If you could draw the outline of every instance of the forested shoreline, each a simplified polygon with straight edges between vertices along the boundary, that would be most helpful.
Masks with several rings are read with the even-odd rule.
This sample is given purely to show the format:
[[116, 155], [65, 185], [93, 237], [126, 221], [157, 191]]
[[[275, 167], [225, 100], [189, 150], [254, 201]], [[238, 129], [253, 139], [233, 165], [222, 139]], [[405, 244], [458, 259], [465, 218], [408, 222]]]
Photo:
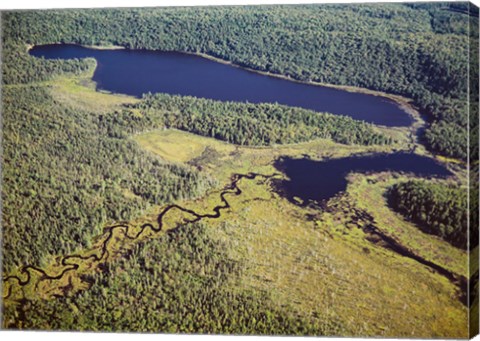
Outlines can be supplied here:
[[[374, 125], [344, 117], [274, 104], [248, 104], [160, 94], [147, 94], [135, 104], [116, 105], [108, 112], [96, 112], [54, 96], [55, 88], [48, 81], [94, 71], [95, 59], [45, 60], [29, 56], [27, 46], [54, 43], [68, 43], [99, 46], [117, 45], [130, 49], [150, 49], [203, 54], [259, 71], [273, 73], [301, 81], [360, 87], [408, 97], [428, 116], [428, 126], [420, 138], [431, 152], [467, 161], [468, 128], [478, 133], [478, 122], [468, 119], [467, 101], [469, 60], [469, 43], [477, 44], [478, 28], [468, 29], [470, 8], [446, 3], [414, 4], [319, 5], [20, 11], [2, 12], [2, 113], [3, 127], [2, 184], [3, 274], [18, 273], [22, 265], [31, 264], [45, 267], [54, 257], [89, 248], [108, 222], [133, 219], [154, 206], [200, 197], [219, 184], [209, 173], [187, 165], [169, 163], [142, 148], [130, 137], [152, 129], [174, 128], [244, 146], [269, 146], [325, 138], [341, 144], [368, 146], [396, 143]], [[154, 240], [143, 240], [121, 256], [81, 279], [92, 287], [84, 292], [65, 289], [64, 296], [48, 300], [23, 300], [3, 305], [4, 327], [81, 330], [201, 333], [323, 335], [358, 335], [388, 330], [374, 323], [370, 327], [337, 322], [346, 311], [298, 311], [256, 286], [236, 286], [248, 260], [231, 259], [229, 251], [239, 245], [219, 242], [206, 225], [197, 223], [174, 230]], [[388, 192], [392, 207], [428, 233], [441, 237], [460, 249], [466, 249], [467, 190], [440, 183], [416, 180], [396, 185]], [[344, 267], [335, 268], [327, 258], [307, 271], [321, 271], [327, 285], [348, 284], [349, 259]], [[383, 278], [376, 282], [386, 304], [393, 295], [384, 292], [390, 283]], [[436, 284], [434, 274], [420, 275], [421, 285]], [[379, 255], [365, 248], [356, 254], [369, 259]], [[335, 294], [343, 295], [342, 285], [325, 300], [335, 303]], [[292, 273], [305, 258], [292, 258]], [[266, 287], [273, 286], [271, 278], [265, 277]], [[282, 239], [275, 239], [276, 245], [284, 246]], [[478, 230], [473, 239], [478, 245]]]
[[[13, 85], [3, 89], [4, 116], [4, 184], [3, 188], [5, 240], [3, 246], [5, 253], [4, 272], [26, 263], [39, 264], [49, 256], [71, 252], [74, 248], [90, 246], [92, 236], [98, 234], [102, 225], [108, 221], [131, 218], [149, 206], [177, 199], [201, 195], [209, 186], [210, 181], [190, 170], [168, 165], [142, 152], [127, 137], [132, 133], [154, 128], [173, 127], [243, 145], [266, 145], [304, 141], [320, 137], [348, 144], [390, 144], [392, 140], [377, 131], [370, 125], [344, 117], [314, 113], [307, 110], [267, 104], [259, 105], [236, 103], [224, 103], [193, 98], [162, 95], [146, 96], [139, 105], [127, 107], [110, 115], [99, 115], [77, 108], [66, 107], [53, 99], [42, 83], [60, 75], [79, 75], [96, 67], [96, 61], [90, 58], [79, 60], [44, 60], [29, 56], [27, 46], [44, 43], [67, 42], [92, 45], [105, 44], [126, 45], [108, 35], [113, 34], [121, 38], [127, 28], [117, 26], [132, 21], [136, 24], [128, 29], [135, 39], [143, 37], [138, 30], [145, 30], [155, 37], [156, 28], [150, 26], [159, 24], [169, 26], [172, 20], [181, 26], [193, 20], [207, 24], [210, 20], [199, 20], [193, 9], [155, 9], [151, 12], [143, 9], [129, 10], [91, 10], [2, 12], [2, 78], [3, 85]], [[247, 7], [234, 9], [223, 8], [211, 10], [228, 18], [230, 9], [241, 17], [272, 9]], [[161, 45], [127, 45], [128, 48], [152, 48], [188, 50], [187, 46]], [[180, 35], [166, 32], [168, 39], [176, 39]], [[30, 229], [32, 220], [40, 228]], [[200, 9], [200, 13], [209, 13], [210, 9]], [[221, 127], [213, 132], [213, 126]]]
[[77, 75], [89, 70], [93, 70], [96, 66], [96, 61], [92, 58], [68, 60], [47, 60], [35, 58], [29, 55], [27, 51], [27, 46], [25, 42], [16, 40], [15, 37], [4, 36], [2, 42], [2, 83], [7, 85], [18, 84], [25, 84], [50, 80], [59, 75]]
[[[423, 137], [433, 151], [465, 160], [467, 150], [466, 85], [464, 81], [468, 67], [466, 53], [469, 39], [476, 45], [476, 28], [468, 28], [464, 14], [441, 10], [447, 5], [437, 4], [373, 5], [242, 6], [237, 7], [129, 9], [7, 12], [2, 13], [3, 37], [3, 56], [2, 79], [4, 84], [31, 84], [64, 74], [79, 74], [96, 66], [95, 60], [43, 60], [28, 56], [26, 45], [53, 43], [74, 43], [88, 45], [117, 45], [129, 48], [141, 48], [202, 53], [257, 70], [281, 74], [299, 80], [358, 86], [410, 96], [429, 115], [431, 122]], [[110, 141], [122, 141], [131, 133], [154, 127], [172, 127], [242, 145], [264, 145], [305, 141], [317, 137], [330, 138], [337, 142], [351, 144], [390, 144], [392, 140], [377, 132], [369, 125], [346, 118], [314, 114], [306, 110], [270, 104], [255, 105], [236, 103], [222, 103], [208, 100], [161, 95], [147, 95], [140, 104], [128, 107], [111, 115], [98, 116], [95, 129]], [[26, 195], [35, 202], [40, 198], [39, 181], [23, 194], [9, 185], [23, 177], [30, 178], [31, 163], [38, 162], [46, 167], [43, 153], [57, 144], [44, 143], [45, 149], [33, 155], [28, 141], [34, 139], [37, 132], [26, 138], [21, 137], [30, 130], [19, 118], [42, 110], [46, 113], [53, 110], [70, 112], [56, 103], [40, 88], [32, 87], [14, 91], [4, 90], [5, 122], [5, 193], [12, 196], [12, 205], [5, 199], [6, 223], [5, 227], [26, 224], [33, 218], [31, 207], [20, 208], [13, 204], [13, 198]], [[71, 216], [66, 220], [72, 227], [81, 222], [96, 226], [107, 219], [117, 219], [122, 217], [113, 207], [109, 213], [99, 213], [97, 218]], [[160, 199], [142, 184], [142, 189], [130, 191], [146, 200], [141, 207], [147, 202], [158, 203], [170, 198]], [[30, 159], [10, 167], [14, 157], [11, 141], [20, 141], [14, 152]], [[39, 212], [68, 210], [65, 202], [60, 210], [54, 204], [38, 204]], [[57, 131], [64, 124], [52, 115], [50, 125], [41, 129]], [[82, 245], [88, 245], [84, 232], [80, 236], [72, 235]], [[11, 258], [5, 265], [7, 270], [24, 256]], [[19, 235], [14, 238], [20, 243], [29, 242], [30, 237]], [[39, 250], [26, 258], [38, 263]], [[62, 152], [73, 153], [68, 141]], [[7, 238], [3, 248], [14, 249]], [[470, 120], [471, 128], [475, 132], [475, 120]], [[475, 58], [475, 49], [469, 49]], [[231, 115], [221, 115], [227, 110]], [[77, 119], [83, 116], [75, 112]], [[113, 195], [107, 195], [114, 202]]]
[[[202, 53], [257, 70], [288, 76], [297, 80], [356, 86], [411, 97], [420, 109], [427, 114], [430, 122], [423, 136], [424, 143], [435, 153], [466, 160], [467, 121], [468, 111], [466, 107], [469, 39], [478, 41], [478, 30], [475, 25], [467, 25], [470, 17], [456, 11], [447, 11], [449, 3], [428, 4], [338, 5], [272, 6], [242, 6], [234, 7], [129, 9], [11, 12], [4, 14], [5, 36], [14, 36], [28, 44], [71, 43], [86, 45], [117, 45], [133, 49], [153, 49]], [[471, 10], [458, 4], [452, 4], [454, 9]], [[14, 78], [4, 72], [5, 81]]]
[[185, 96], [174, 96], [163, 94], [146, 94], [139, 104], [131, 105], [130, 110], [126, 110], [104, 117], [105, 121], [114, 121], [133, 133], [148, 129], [161, 128], [174, 128], [240, 145], [253, 146], [266, 146], [276, 144], [282, 144], [304, 142], [319, 138], [330, 139], [338, 143], [346, 144], [375, 145], [391, 144], [393, 139], [375, 130], [372, 125], [352, 119], [348, 117], [316, 112], [300, 108], [268, 103], [256, 104], [218, 101]]

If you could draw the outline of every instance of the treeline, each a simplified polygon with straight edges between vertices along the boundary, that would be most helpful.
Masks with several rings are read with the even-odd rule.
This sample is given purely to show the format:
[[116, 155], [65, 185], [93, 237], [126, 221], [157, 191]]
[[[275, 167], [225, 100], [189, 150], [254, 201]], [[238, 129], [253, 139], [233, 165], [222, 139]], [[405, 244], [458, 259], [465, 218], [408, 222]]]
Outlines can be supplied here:
[[89, 247], [92, 237], [100, 234], [106, 222], [131, 219], [149, 206], [201, 195], [211, 185], [211, 181], [203, 175], [181, 166], [168, 164], [140, 149], [134, 142], [109, 136], [98, 125], [98, 115], [80, 109], [62, 106], [51, 98], [46, 88], [33, 86], [7, 87], [2, 88], [3, 148], [2, 171], [3, 175], [2, 189], [3, 271], [7, 273], [17, 266], [28, 264], [39, 264], [49, 256], [68, 254], [77, 248]]
[[2, 82], [5, 84], [26, 84], [31, 82], [35, 82], [48, 80], [57, 75], [66, 74], [79, 74], [88, 70], [94, 70], [96, 66], [96, 60], [92, 58], [88, 58], [80, 60], [76, 59], [68, 60], [46, 60], [31, 57], [27, 52], [27, 47], [24, 43], [9, 39], [4, 39], [2, 43]]
[[[413, 180], [397, 184], [391, 187], [388, 193], [389, 204], [397, 211], [417, 224], [424, 232], [436, 235], [447, 241], [451, 244], [462, 249], [467, 249], [468, 237], [468, 195], [466, 189], [455, 186], [449, 186], [444, 183], [427, 182], [420, 180]], [[471, 228], [471, 248], [475, 247], [478, 243], [478, 231], [475, 233]]]
[[235, 102], [226, 102], [182, 96], [174, 96], [163, 94], [152, 95], [148, 93], [139, 104], [132, 105], [128, 108], [109, 115], [102, 116], [99, 124], [106, 129], [110, 136], [121, 136], [122, 132], [126, 132], [130, 134], [154, 128], [175, 128], [241, 145], [259, 146], [266, 145], [292, 143], [308, 141], [317, 138], [327, 138], [339, 143], [368, 145], [392, 143], [392, 139], [376, 131], [372, 125], [346, 117], [335, 115], [318, 113], [308, 110], [275, 104], [254, 104]]
[[243, 263], [232, 260], [228, 253], [229, 246], [224, 242], [214, 241], [207, 233], [203, 224], [196, 223], [182, 227], [157, 239], [138, 244], [122, 258], [107, 265], [103, 272], [84, 278], [93, 285], [89, 290], [53, 300], [28, 301], [25, 305], [7, 305], [4, 322], [5, 328], [17, 328], [51, 330], [72, 330], [141, 332], [190, 333], [288, 335], [344, 335], [345, 331], [331, 318], [321, 319], [323, 312], [314, 312], [317, 318], [303, 316], [288, 308], [289, 304], [274, 303], [267, 292], [239, 287], [237, 282], [245, 267]]
[[[426, 130], [424, 141], [431, 150], [452, 157], [466, 159], [467, 113], [466, 102], [469, 61], [468, 42], [478, 41], [478, 18], [455, 11], [458, 5], [446, 3], [432, 4], [391, 4], [217, 7], [199, 8], [169, 8], [8, 12], [3, 15], [4, 35], [31, 44], [63, 42], [91, 45], [113, 44], [133, 48], [201, 52], [255, 69], [286, 75], [296, 79], [357, 86], [404, 95], [414, 99], [416, 104], [429, 115], [431, 125]], [[470, 66], [478, 69], [477, 62]], [[442, 115], [449, 111], [448, 118]]]

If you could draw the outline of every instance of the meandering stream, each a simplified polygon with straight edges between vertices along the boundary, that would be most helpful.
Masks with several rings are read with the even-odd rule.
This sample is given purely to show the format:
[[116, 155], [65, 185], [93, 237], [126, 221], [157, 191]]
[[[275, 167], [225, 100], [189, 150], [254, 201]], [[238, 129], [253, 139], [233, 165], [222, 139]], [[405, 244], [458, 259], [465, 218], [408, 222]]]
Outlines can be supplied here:
[[[158, 214], [156, 224], [146, 223], [140, 226], [139, 230], [133, 235], [129, 235], [131, 227], [128, 223], [120, 223], [108, 227], [104, 230], [106, 237], [101, 245], [100, 252], [88, 256], [80, 254], [67, 255], [62, 258], [60, 264], [64, 267], [58, 274], [50, 274], [43, 269], [39, 267], [31, 265], [27, 265], [21, 268], [20, 273], [26, 276], [22, 279], [20, 276], [14, 275], [3, 278], [3, 283], [16, 282], [21, 287], [31, 284], [32, 278], [32, 271], [40, 273], [41, 277], [35, 285], [38, 286], [39, 282], [47, 280], [60, 280], [69, 272], [78, 270], [81, 266], [77, 263], [71, 261], [85, 261], [92, 260], [98, 262], [106, 261], [109, 256], [108, 247], [116, 230], [121, 230], [126, 238], [130, 240], [136, 240], [147, 230], [157, 233], [161, 232], [164, 226], [163, 220], [166, 214], [174, 210], [178, 210], [192, 215], [194, 219], [186, 219], [174, 229], [189, 224], [194, 223], [206, 218], [215, 219], [220, 217], [222, 211], [231, 207], [226, 197], [228, 195], [240, 196], [242, 191], [238, 184], [243, 179], [253, 180], [259, 177], [268, 180], [280, 174], [265, 175], [251, 172], [246, 174], [236, 174], [232, 175], [230, 184], [226, 185], [220, 195], [221, 203], [213, 208], [213, 213], [201, 214], [189, 209], [176, 204], [172, 204], [167, 206]], [[3, 298], [8, 299], [12, 293], [13, 287], [11, 283], [8, 288], [7, 293]]]
[[[147, 92], [160, 92], [209, 98], [226, 101], [273, 102], [343, 115], [387, 126], [410, 126], [412, 118], [393, 101], [382, 97], [305, 84], [263, 75], [196, 56], [172, 52], [117, 50], [97, 50], [74, 45], [58, 45], [35, 46], [30, 52], [33, 56], [51, 59], [61, 59], [95, 57], [98, 63], [93, 79], [97, 84], [97, 89], [139, 96]], [[286, 156], [275, 161], [274, 166], [285, 174], [287, 178], [277, 179], [273, 183], [277, 191], [296, 204], [323, 203], [346, 189], [347, 183], [346, 175], [351, 172], [375, 172], [388, 171], [412, 173], [417, 176], [447, 177], [453, 175], [448, 169], [433, 159], [412, 153], [360, 155], [336, 159], [317, 161], [306, 158], [296, 159]], [[221, 204], [214, 207], [211, 213], [203, 214], [176, 204], [165, 206], [157, 216], [156, 224], [147, 223], [135, 228], [124, 222], [105, 228], [103, 241], [98, 252], [89, 255], [77, 254], [63, 256], [60, 261], [61, 270], [57, 273], [49, 273], [40, 267], [29, 265], [22, 267], [18, 275], [12, 275], [4, 278], [4, 283], [8, 285], [6, 299], [11, 297], [15, 282], [21, 287], [32, 284], [33, 273], [41, 274], [34, 285], [46, 280], [59, 281], [68, 273], [79, 269], [83, 261], [105, 262], [109, 257], [109, 246], [116, 231], [121, 231], [127, 240], [137, 240], [147, 231], [158, 233], [163, 229], [165, 215], [175, 209], [193, 216], [179, 223], [176, 228], [205, 219], [215, 219], [221, 217], [221, 211], [230, 208], [226, 195], [241, 195], [242, 191], [238, 184], [243, 179], [253, 180], [259, 177], [270, 180], [279, 173], [267, 175], [255, 173], [232, 174], [231, 181], [220, 193]], [[397, 243], [393, 238], [384, 235], [371, 224], [371, 229], [365, 232], [380, 238], [392, 250], [422, 263], [463, 287], [466, 280], [435, 264], [424, 260]]]

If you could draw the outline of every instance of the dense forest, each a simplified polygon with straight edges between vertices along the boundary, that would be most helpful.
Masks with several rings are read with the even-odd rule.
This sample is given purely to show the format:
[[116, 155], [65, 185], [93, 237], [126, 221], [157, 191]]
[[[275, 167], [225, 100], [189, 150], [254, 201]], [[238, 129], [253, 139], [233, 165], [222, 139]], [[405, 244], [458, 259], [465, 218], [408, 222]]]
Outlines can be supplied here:
[[[473, 245], [478, 245], [480, 205], [479, 204], [479, 182], [480, 178], [479, 167], [479, 152], [480, 146], [479, 123], [480, 116], [479, 105], [479, 96], [480, 92], [479, 85], [479, 72], [478, 68], [479, 48], [480, 48], [478, 40], [471, 39], [470, 44], [470, 57], [473, 65], [470, 67], [469, 78], [469, 142], [469, 213], [471, 232], [475, 238], [470, 241]], [[478, 8], [472, 7], [476, 10], [475, 17], [471, 18], [470, 27], [478, 26]], [[478, 273], [478, 264], [475, 265], [476, 262], [470, 262], [470, 270], [472, 274]], [[476, 290], [476, 304], [478, 312], [478, 290]], [[463, 10], [457, 7], [456, 10]], [[477, 325], [477, 333], [478, 331], [478, 323]]]
[[169, 165], [140, 149], [134, 142], [109, 136], [107, 131], [102, 128], [98, 115], [75, 108], [66, 107], [54, 101], [45, 88], [32, 85], [3, 89], [3, 180], [2, 187], [3, 209], [3, 270], [9, 272], [13, 267], [25, 264], [37, 264], [49, 255], [67, 254], [78, 248], [89, 246], [92, 237], [101, 233], [103, 224], [109, 221], [130, 219], [149, 206], [200, 195], [210, 186], [212, 180], [192, 170], [176, 165]]
[[28, 83], [48, 80], [57, 75], [74, 74], [78, 74], [96, 67], [96, 59], [88, 58], [81, 60], [76, 59], [72, 60], [41, 60], [37, 58], [32, 58], [27, 52], [27, 47], [25, 43], [19, 42], [13, 37], [4, 37], [2, 43], [2, 63], [4, 64], [2, 68], [2, 83], [7, 84], [24, 84]]
[[[86, 29], [87, 23], [96, 23], [102, 11], [47, 11], [43, 12], [17, 12], [3, 13], [2, 81], [5, 86], [3, 92], [4, 147], [3, 163], [4, 175], [3, 191], [4, 241], [4, 270], [8, 271], [22, 264], [39, 264], [49, 256], [70, 253], [73, 249], [89, 246], [92, 237], [99, 234], [102, 225], [109, 221], [131, 218], [151, 205], [169, 202], [176, 199], [201, 195], [212, 182], [191, 170], [166, 164], [142, 151], [127, 138], [133, 131], [137, 132], [156, 127], [174, 127], [240, 144], [255, 145], [303, 141], [316, 137], [326, 137], [342, 143], [375, 144], [391, 143], [390, 139], [376, 132], [372, 126], [347, 118], [315, 113], [305, 110], [274, 105], [260, 105], [218, 102], [198, 99], [163, 96], [146, 96], [141, 104], [110, 115], [100, 115], [77, 108], [66, 107], [52, 98], [45, 86], [41, 82], [62, 74], [78, 74], [97, 66], [94, 59], [60, 61], [44, 60], [28, 56], [27, 49], [28, 44], [56, 41], [54, 36], [69, 26], [61, 21], [72, 15], [89, 15], [78, 28]], [[44, 32], [40, 35], [29, 31], [30, 38], [24, 37], [22, 31], [34, 27]], [[53, 21], [43, 22], [44, 14]], [[240, 129], [241, 134], [234, 134], [233, 129]], [[112, 10], [115, 15], [127, 12]], [[79, 39], [83, 39], [81, 32], [77, 32]], [[101, 35], [107, 31], [95, 31]]]
[[[80, 74], [97, 66], [95, 60], [44, 60], [31, 57], [26, 50], [31, 44], [74, 43], [88, 45], [120, 45], [125, 47], [203, 53], [254, 69], [285, 75], [299, 80], [358, 86], [408, 96], [427, 116], [429, 122], [421, 139], [431, 151], [467, 161], [468, 127], [478, 137], [478, 119], [471, 113], [478, 110], [478, 87], [470, 83], [470, 121], [467, 108], [469, 57], [476, 57], [478, 42], [478, 17], [465, 15], [471, 9], [460, 4], [430, 4], [330, 5], [84, 10], [2, 12], [2, 113], [3, 127], [2, 184], [3, 274], [25, 264], [43, 265], [50, 256], [70, 253], [75, 249], [88, 247], [105, 224], [112, 221], [132, 219], [150, 206], [203, 195], [216, 181], [190, 167], [170, 164], [144, 151], [129, 138], [132, 134], [155, 128], [175, 128], [241, 145], [267, 145], [305, 141], [320, 137], [346, 144], [389, 144], [393, 141], [371, 125], [343, 117], [273, 104], [234, 103], [148, 93], [140, 102], [109, 113], [96, 113], [56, 101], [45, 81], [60, 75]], [[299, 315], [282, 303], [274, 303], [268, 293], [243, 289], [238, 292], [226, 289], [242, 271], [244, 265], [229, 258], [227, 251], [232, 246], [215, 243], [201, 223], [169, 233], [154, 242], [143, 242], [98, 273], [84, 279], [93, 284], [90, 290], [49, 301], [29, 301], [7, 306], [5, 327], [32, 328], [185, 332], [330, 335], [345, 332], [328, 317], [322, 320], [322, 312], [314, 312], [315, 319]], [[466, 249], [467, 191], [434, 182], [411, 181], [394, 186], [389, 193], [392, 207], [416, 223], [425, 232], [440, 236], [459, 248]], [[470, 160], [478, 175], [478, 150], [470, 143]], [[470, 72], [478, 74], [478, 65], [470, 65]], [[473, 244], [478, 245], [478, 233], [476, 229]]]
[[[286, 309], [287, 304], [273, 303], [269, 293], [251, 289], [229, 290], [227, 284], [237, 280], [244, 267], [243, 263], [230, 259], [227, 251], [230, 245], [212, 240], [203, 224], [187, 225], [160, 238], [139, 244], [122, 258], [108, 265], [105, 271], [85, 279], [94, 284], [91, 289], [78, 295], [47, 301], [43, 300], [26, 302], [25, 305], [8, 306], [6, 314], [10, 318], [4, 322], [8, 328], [17, 328], [57, 330], [83, 330], [140, 332], [159, 331], [170, 333], [198, 333], [296, 335], [339, 335], [343, 332], [334, 321], [323, 321], [297, 315], [294, 311]], [[22, 322], [17, 318], [23, 314]]]
[[315, 138], [327, 138], [339, 143], [368, 145], [377, 144], [390, 144], [392, 139], [376, 131], [371, 124], [354, 120], [348, 117], [329, 114], [321, 114], [308, 110], [275, 104], [255, 104], [235, 102], [226, 102], [183, 96], [172, 96], [164, 94], [147, 94], [139, 104], [131, 105], [130, 110], [126, 109], [113, 115], [107, 115], [103, 117], [103, 122], [113, 136], [117, 135], [112, 127], [133, 133], [155, 128], [175, 128], [210, 137], [240, 145], [256, 146], [302, 142], [311, 140]]
[[[27, 44], [74, 43], [89, 45], [113, 44], [133, 48], [169, 50], [206, 53], [251, 68], [286, 75], [296, 79], [357, 86], [404, 95], [411, 98], [428, 116], [430, 123], [422, 139], [432, 151], [456, 158], [466, 159], [468, 112], [466, 103], [468, 67], [479, 69], [475, 62], [469, 66], [469, 39], [478, 45], [478, 17], [463, 14], [471, 7], [446, 3], [421, 4], [344, 5], [270, 6], [242, 6], [238, 7], [129, 9], [10, 12], [3, 14], [5, 36]], [[22, 78], [29, 79], [28, 75], [14, 75], [4, 70], [5, 81]]]
[[268, 104], [260, 105], [221, 102], [166, 95], [148, 96], [139, 104], [115, 113], [99, 114], [87, 112], [78, 108], [71, 108], [54, 101], [45, 86], [31, 86], [5, 87], [3, 94], [4, 145], [3, 168], [3, 182], [4, 270], [26, 263], [37, 264], [49, 255], [68, 254], [75, 248], [89, 246], [92, 237], [100, 233], [102, 225], [109, 221], [130, 219], [149, 206], [201, 195], [214, 181], [189, 169], [176, 165], [169, 165], [143, 151], [128, 138], [131, 134], [154, 128], [173, 127], [239, 144], [254, 145], [305, 141], [317, 137], [330, 138], [337, 142], [362, 144], [389, 143], [390, 139], [374, 131], [371, 126], [345, 117], [318, 114], [301, 109]]
[[[468, 194], [465, 188], [460, 188], [457, 186], [449, 186], [444, 183], [440, 183], [428, 182], [420, 180], [413, 180], [397, 184], [391, 187], [388, 194], [389, 203], [393, 208], [404, 215], [409, 219], [415, 222], [425, 232], [439, 236], [455, 246], [463, 249], [467, 249], [468, 237]], [[478, 231], [469, 233], [475, 233], [471, 237], [472, 248], [478, 244]]]

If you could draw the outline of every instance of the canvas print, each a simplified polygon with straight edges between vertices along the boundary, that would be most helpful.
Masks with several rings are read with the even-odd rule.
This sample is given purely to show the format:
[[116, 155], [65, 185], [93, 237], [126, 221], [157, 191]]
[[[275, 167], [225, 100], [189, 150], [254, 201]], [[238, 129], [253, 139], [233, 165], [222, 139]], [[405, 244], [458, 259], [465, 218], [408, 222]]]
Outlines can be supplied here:
[[478, 330], [478, 8], [469, 2], [420, 2], [408, 3], [325, 4], [85, 9], [13, 10], [1, 12], [2, 197], [2, 328], [24, 330], [373, 337], [472, 338]]

